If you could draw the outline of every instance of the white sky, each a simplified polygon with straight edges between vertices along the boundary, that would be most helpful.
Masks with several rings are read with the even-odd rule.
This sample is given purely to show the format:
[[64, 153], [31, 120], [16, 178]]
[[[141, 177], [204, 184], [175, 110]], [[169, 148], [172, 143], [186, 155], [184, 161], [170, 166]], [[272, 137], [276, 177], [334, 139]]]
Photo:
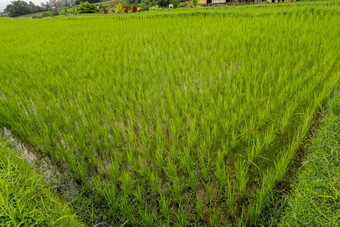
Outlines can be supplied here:
[[[11, 3], [12, 0], [0, 0], [0, 12], [1, 12], [5, 9], [7, 5]], [[46, 0], [24, 0], [27, 2], [31, 1], [36, 5], [40, 6], [41, 1], [42, 2], [46, 2]]]

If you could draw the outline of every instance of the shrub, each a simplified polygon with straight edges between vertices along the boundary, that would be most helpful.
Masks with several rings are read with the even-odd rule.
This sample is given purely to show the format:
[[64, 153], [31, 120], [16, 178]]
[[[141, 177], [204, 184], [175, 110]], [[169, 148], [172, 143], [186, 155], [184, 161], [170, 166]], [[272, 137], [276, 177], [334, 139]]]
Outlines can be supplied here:
[[44, 17], [40, 14], [38, 15], [34, 15], [33, 14], [32, 19], [39, 19]]
[[139, 11], [145, 11], [149, 10], [149, 6], [150, 8], [149, 4], [143, 3], [137, 5], [141, 8], [140, 9]]
[[157, 10], [162, 9], [157, 5], [150, 7], [149, 10]]
[[122, 4], [118, 3], [116, 6], [115, 13], [120, 14], [124, 13], [124, 10]]
[[98, 11], [98, 10], [95, 4], [92, 4], [86, 1], [87, 2], [81, 2], [79, 6], [76, 10], [76, 13], [79, 14], [86, 14], [97, 13]]
[[107, 14], [108, 12], [108, 11], [105, 6], [101, 12], [104, 12], [102, 13]]
[[198, 0], [190, 0], [189, 3], [190, 4], [186, 7], [191, 8], [195, 8], [200, 7], [198, 3]]
[[126, 4], [123, 4], [122, 6], [124, 13], [129, 13], [129, 12], [128, 8]]
[[131, 10], [133, 12], [131, 13], [136, 13], [137, 11], [137, 7], [134, 3]]
[[44, 12], [42, 15], [42, 17], [47, 17], [51, 16], [51, 14], [47, 12]]
[[159, 5], [161, 7], [166, 7], [167, 8], [170, 3], [171, 5], [171, 1], [169, 0], [159, 0], [158, 2], [157, 0], [157, 5]]
[[51, 16], [58, 16], [59, 14], [58, 10], [57, 9], [53, 9], [51, 13]]
[[180, 3], [180, 1], [178, 0], [172, 0], [171, 3], [172, 5], [173, 3], [174, 8], [178, 8]]

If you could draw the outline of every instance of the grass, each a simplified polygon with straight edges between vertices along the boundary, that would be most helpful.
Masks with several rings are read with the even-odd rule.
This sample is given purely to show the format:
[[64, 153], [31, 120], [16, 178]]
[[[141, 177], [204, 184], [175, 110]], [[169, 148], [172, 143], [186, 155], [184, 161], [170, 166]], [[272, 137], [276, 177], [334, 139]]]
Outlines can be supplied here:
[[3, 137], [0, 140], [0, 225], [3, 226], [84, 226], [77, 218], [68, 204], [61, 203], [58, 197], [54, 195], [53, 191], [48, 182], [44, 181], [41, 174], [37, 173], [27, 161], [21, 158], [7, 143]]
[[307, 151], [307, 158], [303, 163], [301, 172], [298, 180], [295, 184], [292, 194], [287, 201], [287, 210], [281, 222], [281, 226], [339, 226], [340, 224], [340, 161], [340, 101], [340, 92], [337, 92], [335, 96], [328, 102], [328, 113], [323, 117], [322, 125], [315, 137], [311, 139], [311, 144]]
[[153, 12], [133, 15], [108, 15], [36, 20], [0, 20], [0, 127], [6, 127], [37, 154], [48, 157], [61, 169], [71, 173], [82, 189], [78, 202], [79, 208], [90, 207], [97, 211], [86, 215], [109, 223], [135, 225], [199, 225], [258, 224], [268, 196], [285, 177], [290, 162], [313, 122], [313, 116], [339, 83], [340, 38], [337, 31], [340, 23], [339, 5], [336, 1], [317, 4], [288, 4], [266, 7], [224, 7]]

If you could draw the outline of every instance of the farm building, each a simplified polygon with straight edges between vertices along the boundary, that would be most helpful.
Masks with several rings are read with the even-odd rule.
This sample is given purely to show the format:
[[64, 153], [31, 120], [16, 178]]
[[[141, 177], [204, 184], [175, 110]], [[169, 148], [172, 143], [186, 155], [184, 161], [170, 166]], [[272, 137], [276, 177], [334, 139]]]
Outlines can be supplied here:
[[7, 17], [8, 15], [8, 13], [6, 12], [0, 12], [0, 17]]

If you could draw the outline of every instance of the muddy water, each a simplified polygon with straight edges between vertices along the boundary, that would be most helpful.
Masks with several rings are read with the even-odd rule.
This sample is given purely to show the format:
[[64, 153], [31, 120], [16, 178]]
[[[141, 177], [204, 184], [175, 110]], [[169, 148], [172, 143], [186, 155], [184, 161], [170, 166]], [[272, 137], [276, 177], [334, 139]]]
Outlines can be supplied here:
[[10, 132], [7, 128], [0, 129], [0, 137], [3, 137], [7, 143], [9, 143], [12, 148], [24, 159], [34, 168], [39, 172], [43, 174], [43, 178], [46, 182], [50, 182], [54, 190], [59, 193], [64, 197], [68, 198], [73, 197], [77, 197], [78, 193], [77, 185], [71, 175], [65, 171], [59, 171], [48, 158], [44, 157], [37, 157], [33, 152], [26, 148], [26, 146]]

